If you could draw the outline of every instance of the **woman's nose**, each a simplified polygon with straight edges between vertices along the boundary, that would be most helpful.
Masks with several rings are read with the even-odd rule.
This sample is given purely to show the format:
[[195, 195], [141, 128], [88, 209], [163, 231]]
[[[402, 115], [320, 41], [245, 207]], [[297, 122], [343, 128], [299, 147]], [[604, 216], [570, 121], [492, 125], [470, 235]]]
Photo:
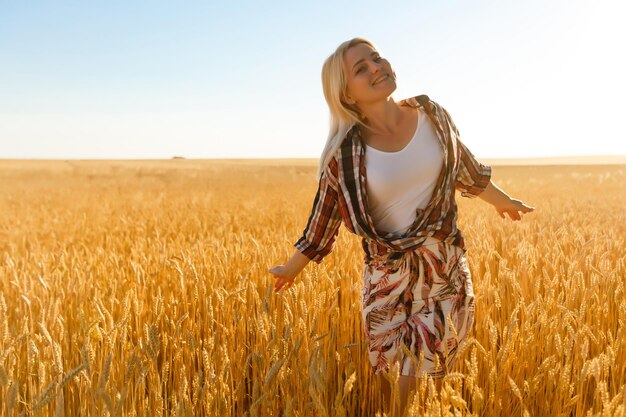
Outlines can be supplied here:
[[382, 63], [378, 63], [374, 62], [372, 66], [373, 72], [373, 74], [375, 74], [381, 71], [384, 67]]

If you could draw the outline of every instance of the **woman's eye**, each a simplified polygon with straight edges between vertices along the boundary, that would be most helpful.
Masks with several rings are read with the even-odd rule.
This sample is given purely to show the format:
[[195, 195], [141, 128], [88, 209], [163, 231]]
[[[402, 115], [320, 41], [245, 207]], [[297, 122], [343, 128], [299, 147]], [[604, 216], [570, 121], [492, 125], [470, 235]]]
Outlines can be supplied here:
[[[374, 61], [379, 61], [383, 59], [380, 56], [376, 56], [374, 59]], [[356, 72], [357, 74], [361, 72], [365, 67], [363, 67], [363, 66], [359, 68]]]

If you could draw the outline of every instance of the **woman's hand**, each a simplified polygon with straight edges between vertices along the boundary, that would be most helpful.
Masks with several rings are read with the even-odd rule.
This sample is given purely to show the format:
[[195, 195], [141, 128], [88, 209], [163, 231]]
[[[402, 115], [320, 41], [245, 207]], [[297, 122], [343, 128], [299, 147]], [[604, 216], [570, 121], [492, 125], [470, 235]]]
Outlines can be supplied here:
[[287, 269], [284, 265], [279, 265], [269, 269], [268, 272], [274, 275], [274, 278], [276, 278], [275, 287], [274, 287], [276, 292], [280, 291], [284, 287], [287, 289], [293, 285], [295, 278]]
[[511, 198], [491, 180], [484, 191], [477, 196], [493, 206], [494, 206], [501, 218], [505, 219], [505, 212], [513, 221], [517, 221], [521, 220], [521, 216], [520, 212], [523, 214], [534, 211], [536, 208], [525, 205], [522, 201]]
[[521, 215], [535, 210], [536, 208], [525, 205], [522, 201], [510, 198], [508, 199], [493, 205], [501, 218], [505, 219], [505, 212], [513, 221], [517, 221], [521, 220]]

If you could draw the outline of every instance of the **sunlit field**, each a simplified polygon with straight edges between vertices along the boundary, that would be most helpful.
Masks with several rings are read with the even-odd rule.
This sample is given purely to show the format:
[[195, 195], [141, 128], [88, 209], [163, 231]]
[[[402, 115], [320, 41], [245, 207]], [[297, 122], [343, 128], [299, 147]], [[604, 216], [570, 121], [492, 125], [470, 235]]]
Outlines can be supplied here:
[[[314, 164], [300, 161], [233, 162], [179, 159], [158, 161], [0, 161], [0, 416], [375, 416], [383, 398], [369, 365], [361, 320], [362, 251], [359, 238], [342, 227], [333, 251], [320, 265], [310, 262], [287, 293], [275, 294], [269, 267], [286, 262], [308, 219], [317, 187]], [[625, 416], [626, 408], [626, 164], [554, 166], [493, 166], [493, 180], [510, 195], [537, 208], [520, 222], [502, 219], [487, 202], [458, 196], [459, 225], [465, 237], [476, 299], [476, 319], [472, 335], [462, 346], [454, 369], [446, 376], [441, 393], [426, 378], [419, 384], [407, 416]]]

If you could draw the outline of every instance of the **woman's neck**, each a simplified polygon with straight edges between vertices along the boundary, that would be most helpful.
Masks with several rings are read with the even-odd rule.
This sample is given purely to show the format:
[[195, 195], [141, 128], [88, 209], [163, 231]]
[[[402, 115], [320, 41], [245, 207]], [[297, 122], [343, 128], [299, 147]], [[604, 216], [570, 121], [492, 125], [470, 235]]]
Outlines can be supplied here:
[[402, 106], [398, 105], [391, 97], [388, 100], [374, 103], [370, 106], [361, 109], [361, 113], [365, 116], [367, 121], [366, 126], [367, 135], [384, 136], [393, 135], [405, 119], [407, 115]]

